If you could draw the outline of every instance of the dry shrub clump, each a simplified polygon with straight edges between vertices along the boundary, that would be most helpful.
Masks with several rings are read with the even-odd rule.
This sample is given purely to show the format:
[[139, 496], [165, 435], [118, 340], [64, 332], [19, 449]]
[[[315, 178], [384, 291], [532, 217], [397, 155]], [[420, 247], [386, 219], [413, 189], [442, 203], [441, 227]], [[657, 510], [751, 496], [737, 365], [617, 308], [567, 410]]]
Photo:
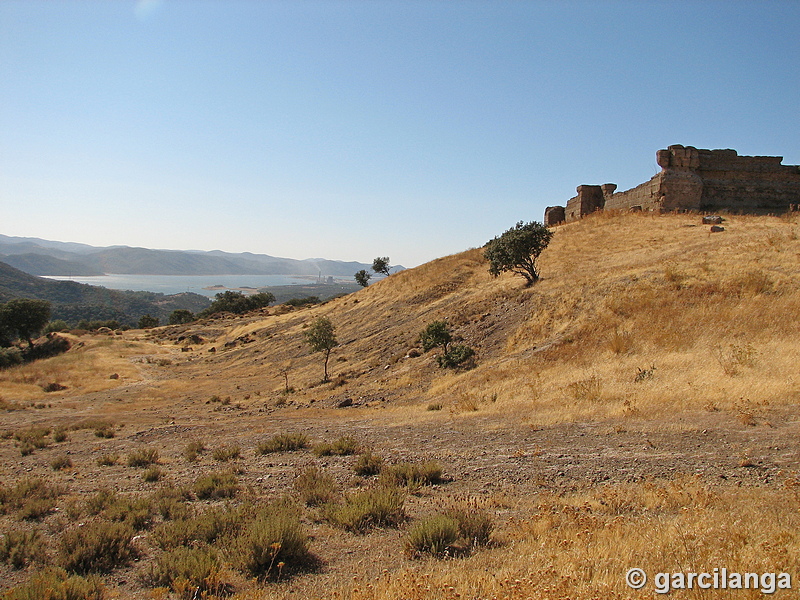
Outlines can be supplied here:
[[108, 572], [118, 567], [126, 565], [137, 555], [132, 543], [134, 528], [126, 523], [98, 520], [64, 532], [59, 541], [58, 563], [67, 571], [82, 574], [93, 572]]
[[326, 504], [333, 501], [336, 495], [337, 488], [335, 480], [331, 475], [320, 470], [317, 466], [311, 465], [302, 470], [294, 482], [294, 489], [299, 495], [302, 502], [308, 506], [317, 506]]
[[280, 452], [295, 451], [301, 449], [307, 448], [309, 444], [308, 436], [302, 433], [296, 433], [278, 434], [267, 440], [260, 442], [257, 447], [258, 454], [266, 454]]
[[150, 448], [145, 448], [133, 451], [128, 454], [127, 459], [127, 465], [130, 467], [141, 468], [146, 467], [159, 461], [159, 454], [157, 450]]
[[243, 530], [234, 545], [233, 562], [241, 569], [252, 576], [267, 579], [278, 579], [285, 575], [294, 573], [311, 568], [315, 565], [316, 559], [309, 549], [308, 538], [300, 522], [298, 511], [285, 501], [278, 501], [258, 511], [255, 517]]
[[46, 558], [46, 549], [45, 542], [40, 532], [34, 528], [30, 530], [12, 530], [4, 532], [0, 537], [0, 561], [6, 562], [16, 569], [21, 569], [35, 562], [44, 562]]
[[404, 507], [405, 493], [397, 487], [381, 485], [376, 487], [353, 493], [345, 497], [343, 502], [327, 505], [325, 511], [326, 518], [334, 524], [350, 531], [362, 532], [373, 527], [395, 527], [404, 521], [406, 517]]
[[230, 595], [233, 590], [229, 574], [222, 561], [218, 551], [209, 547], [190, 547], [180, 546], [158, 556], [149, 566], [144, 579], [153, 587], [168, 587], [180, 597], [186, 599], [225, 596]]
[[234, 473], [230, 471], [220, 471], [203, 475], [197, 478], [192, 489], [199, 500], [214, 500], [234, 497], [239, 490], [238, 479]]
[[48, 484], [39, 478], [27, 478], [20, 481], [13, 487], [0, 487], [0, 513], [15, 513], [21, 520], [38, 520], [51, 512], [56, 506], [56, 500], [63, 492], [59, 487]]
[[106, 598], [105, 588], [98, 576], [92, 575], [86, 578], [76, 575], [72, 575], [60, 568], [50, 567], [44, 570], [34, 574], [27, 583], [14, 587], [6, 593], [3, 600], [102, 600]]
[[228, 462], [237, 459], [241, 457], [241, 448], [237, 445], [224, 445], [214, 449], [212, 452], [212, 457], [215, 461], [222, 462]]
[[376, 475], [380, 473], [383, 467], [383, 458], [369, 451], [366, 451], [359, 455], [357, 460], [353, 468], [356, 474], [365, 477]]
[[313, 447], [313, 453], [317, 456], [330, 456], [334, 455], [339, 456], [351, 455], [356, 453], [360, 446], [358, 440], [350, 436], [343, 436], [331, 443], [322, 443], [318, 444]]
[[417, 463], [403, 462], [381, 468], [381, 484], [392, 486], [410, 487], [411, 488], [441, 483], [443, 470], [441, 464], [437, 461], [428, 461], [421, 463]]

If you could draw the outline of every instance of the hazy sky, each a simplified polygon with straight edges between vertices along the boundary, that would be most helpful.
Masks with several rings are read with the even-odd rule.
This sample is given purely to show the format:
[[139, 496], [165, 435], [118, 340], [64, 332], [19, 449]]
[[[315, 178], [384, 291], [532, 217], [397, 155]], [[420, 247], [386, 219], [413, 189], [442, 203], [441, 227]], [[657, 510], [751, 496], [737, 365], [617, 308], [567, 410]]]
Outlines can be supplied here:
[[671, 144], [737, 149], [741, 155], [782, 155], [786, 164], [800, 164], [800, 1], [573, 2], [337, 1], [303, 2], [207, 0], [73, 1], [1, 0], [0, 5], [0, 233], [93, 244], [256, 252], [296, 258], [321, 257], [369, 262], [381, 254], [407, 266], [480, 245], [521, 220], [541, 220], [545, 206], [565, 203], [579, 184], [614, 182], [623, 191], [657, 173], [655, 151]]

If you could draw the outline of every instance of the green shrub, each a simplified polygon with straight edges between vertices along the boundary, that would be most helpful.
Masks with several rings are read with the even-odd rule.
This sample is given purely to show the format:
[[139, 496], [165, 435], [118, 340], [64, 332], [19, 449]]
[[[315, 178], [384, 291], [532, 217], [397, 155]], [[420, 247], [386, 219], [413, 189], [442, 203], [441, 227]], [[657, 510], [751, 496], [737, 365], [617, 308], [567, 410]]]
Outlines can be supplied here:
[[238, 492], [238, 480], [235, 474], [229, 471], [222, 471], [203, 475], [197, 478], [193, 487], [193, 491], [199, 500], [231, 498]]
[[158, 462], [159, 458], [159, 454], [157, 450], [150, 448], [139, 449], [128, 454], [127, 459], [127, 465], [130, 467], [142, 468]]
[[231, 583], [226, 580], [224, 566], [216, 550], [208, 547], [189, 548], [185, 547], [178, 547], [161, 555], [150, 565], [146, 578], [151, 585], [168, 587], [182, 598], [187, 599], [226, 596], [232, 593], [233, 587]]
[[361, 476], [368, 476], [377, 475], [381, 470], [383, 466], [383, 459], [379, 456], [374, 454], [370, 451], [363, 452], [365, 453], [360, 454], [354, 466], [354, 471]]
[[25, 567], [35, 561], [42, 562], [46, 559], [45, 542], [38, 530], [23, 530], [25, 531], [14, 530], [8, 531], [0, 536], [0, 561], [6, 562], [16, 569], [20, 569]]
[[67, 430], [62, 427], [60, 427], [53, 431], [53, 441], [59, 443], [66, 442], [69, 438]]
[[333, 455], [342, 456], [355, 454], [358, 450], [359, 446], [359, 441], [350, 436], [343, 436], [331, 443], [321, 443], [314, 446], [313, 451], [316, 456], [328, 456]]
[[406, 462], [400, 463], [383, 468], [381, 472], [381, 479], [384, 484], [391, 485], [411, 487], [416, 487], [440, 483], [442, 480], [442, 466], [436, 461], [427, 461], [422, 463], [412, 463]]
[[264, 454], [299, 450], [308, 447], [308, 437], [304, 433], [296, 433], [280, 434], [276, 435], [269, 439], [258, 444], [257, 449], [260, 454]]
[[212, 458], [217, 461], [222, 462], [228, 462], [228, 461], [240, 458], [241, 454], [241, 448], [237, 445], [233, 445], [231, 446], [223, 446], [216, 448], [212, 451]]
[[317, 467], [312, 465], [304, 469], [294, 481], [294, 487], [300, 496], [301, 501], [308, 506], [318, 506], [332, 501], [336, 493], [336, 483], [332, 476], [319, 470]]
[[106, 598], [105, 589], [99, 577], [93, 575], [86, 578], [75, 575], [70, 575], [62, 569], [50, 567], [33, 575], [28, 582], [15, 587], [6, 592], [3, 600], [102, 600]]
[[327, 505], [325, 513], [327, 518], [336, 525], [351, 531], [364, 531], [373, 527], [395, 527], [405, 519], [404, 503], [405, 495], [402, 491], [395, 487], [387, 486], [380, 486], [375, 488], [360, 491], [346, 497], [343, 503]]
[[314, 565], [315, 559], [308, 547], [308, 539], [300, 522], [298, 512], [285, 502], [276, 502], [261, 511], [237, 539], [234, 552], [234, 561], [241, 570], [253, 576], [268, 579], [277, 579], [283, 575], [306, 569]]
[[4, 348], [0, 347], [0, 369], [3, 369], [19, 365], [23, 363], [23, 355], [21, 351], [18, 347], [14, 347]]
[[443, 353], [437, 357], [437, 361], [440, 367], [454, 369], [462, 366], [466, 366], [470, 360], [475, 356], [475, 350], [468, 346], [458, 344], [451, 347], [448, 352]]
[[90, 572], [109, 572], [115, 568], [127, 565], [136, 555], [132, 542], [134, 530], [128, 523], [113, 522], [100, 520], [66, 531], [59, 540], [58, 563], [67, 571], [82, 574]]
[[418, 556], [423, 553], [441, 556], [449, 552], [452, 546], [459, 536], [459, 530], [458, 523], [453, 519], [444, 515], [434, 515], [414, 524], [408, 531], [405, 542], [407, 550], [414, 556]]

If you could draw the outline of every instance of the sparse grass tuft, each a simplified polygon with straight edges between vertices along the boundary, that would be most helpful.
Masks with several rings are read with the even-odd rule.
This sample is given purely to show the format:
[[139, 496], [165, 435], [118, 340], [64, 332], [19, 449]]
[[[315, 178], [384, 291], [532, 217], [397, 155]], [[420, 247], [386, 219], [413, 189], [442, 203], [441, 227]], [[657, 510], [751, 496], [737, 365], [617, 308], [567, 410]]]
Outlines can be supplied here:
[[118, 463], [119, 456], [115, 454], [105, 454], [97, 458], [97, 462], [98, 466], [113, 466]]
[[164, 474], [163, 470], [159, 467], [155, 465], [151, 465], [142, 473], [142, 477], [143, 481], [150, 483], [160, 481]]
[[257, 449], [259, 454], [266, 454], [280, 452], [295, 451], [300, 449], [307, 448], [309, 444], [307, 435], [302, 433], [289, 433], [287, 434], [278, 434], [267, 440], [263, 441], [258, 444]]

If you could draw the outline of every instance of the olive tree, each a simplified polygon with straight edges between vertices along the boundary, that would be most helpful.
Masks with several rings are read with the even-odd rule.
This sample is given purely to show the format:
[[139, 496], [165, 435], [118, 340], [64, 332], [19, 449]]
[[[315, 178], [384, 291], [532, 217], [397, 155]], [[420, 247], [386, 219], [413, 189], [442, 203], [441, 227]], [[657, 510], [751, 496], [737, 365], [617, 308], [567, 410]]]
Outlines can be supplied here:
[[325, 317], [317, 317], [311, 324], [305, 332], [306, 343], [310, 346], [312, 352], [324, 352], [324, 375], [323, 382], [329, 381], [327, 367], [330, 354], [333, 348], [337, 346], [338, 342], [335, 335], [335, 329], [330, 320]]
[[502, 272], [510, 271], [526, 278], [526, 287], [533, 285], [540, 277], [537, 268], [536, 261], [549, 243], [553, 235], [552, 231], [539, 222], [524, 223], [520, 221], [515, 226], [487, 243], [483, 254], [490, 264], [489, 272], [494, 276], [498, 276]]
[[376, 273], [383, 274], [389, 276], [390, 272], [389, 257], [378, 257], [373, 260], [372, 270]]
[[355, 273], [354, 277], [356, 282], [363, 287], [367, 287], [369, 284], [369, 280], [372, 275], [363, 269]]

